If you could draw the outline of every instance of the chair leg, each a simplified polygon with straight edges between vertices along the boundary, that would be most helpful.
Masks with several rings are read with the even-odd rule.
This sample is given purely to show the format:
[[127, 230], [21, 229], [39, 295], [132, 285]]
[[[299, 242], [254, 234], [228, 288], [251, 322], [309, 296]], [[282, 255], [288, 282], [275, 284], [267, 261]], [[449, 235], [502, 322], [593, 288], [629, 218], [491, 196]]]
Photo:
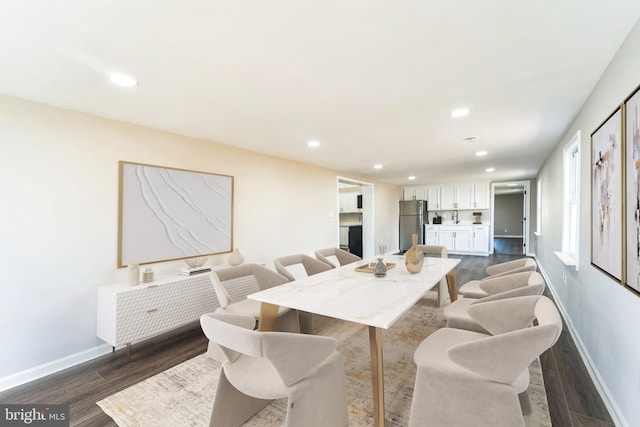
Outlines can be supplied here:
[[227, 379], [223, 369], [221, 368], [215, 395], [213, 407], [210, 419], [210, 427], [236, 427], [240, 426], [246, 421], [271, 402], [271, 400], [258, 399], [247, 395], [236, 389]]
[[312, 314], [307, 312], [299, 311], [298, 312], [299, 316], [300, 328], [300, 332], [306, 334], [313, 334], [313, 329]]
[[532, 408], [528, 391], [528, 387], [527, 389], [518, 395], [519, 400], [523, 416], [524, 415], [530, 415], [532, 412]]
[[286, 313], [279, 317], [276, 321], [276, 330], [278, 331], [294, 333], [300, 333], [301, 329], [300, 322], [297, 310], [291, 309]]
[[295, 385], [289, 396], [285, 427], [324, 427], [328, 426], [335, 427], [349, 427], [344, 366], [344, 361], [341, 353], [335, 352], [327, 360], [310, 375]]

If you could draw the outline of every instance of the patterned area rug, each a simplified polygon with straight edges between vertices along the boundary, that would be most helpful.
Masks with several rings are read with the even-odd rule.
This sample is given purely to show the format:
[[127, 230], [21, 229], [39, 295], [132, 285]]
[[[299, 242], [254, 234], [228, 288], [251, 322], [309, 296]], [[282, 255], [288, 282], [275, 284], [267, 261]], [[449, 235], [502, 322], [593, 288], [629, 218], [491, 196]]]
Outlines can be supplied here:
[[[120, 426], [147, 426], [151, 427], [208, 426], [220, 364], [205, 355], [200, 355], [96, 403]], [[383, 347], [385, 390], [385, 426], [407, 426], [408, 422], [416, 369], [413, 359], [414, 350], [426, 336], [444, 325], [440, 319], [435, 294], [421, 300], [389, 330], [383, 331]], [[334, 336], [339, 341], [338, 349], [344, 355], [349, 405], [349, 426], [373, 426], [373, 409], [368, 332], [367, 327], [326, 317], [314, 316], [314, 328], [318, 335]], [[524, 417], [527, 427], [551, 426], [543, 380], [539, 362], [535, 361], [530, 368], [531, 383], [529, 392], [533, 409], [532, 414]], [[245, 426], [263, 427], [283, 425], [286, 412], [286, 401], [282, 399], [273, 402], [248, 421]]]

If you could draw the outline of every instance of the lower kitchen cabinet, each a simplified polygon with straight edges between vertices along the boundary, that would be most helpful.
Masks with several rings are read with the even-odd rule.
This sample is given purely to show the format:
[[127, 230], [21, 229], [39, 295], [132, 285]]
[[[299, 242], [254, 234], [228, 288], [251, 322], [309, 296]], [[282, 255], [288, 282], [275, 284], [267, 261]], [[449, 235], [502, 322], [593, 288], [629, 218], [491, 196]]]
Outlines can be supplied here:
[[439, 234], [438, 227], [436, 226], [425, 226], [425, 244], [428, 245], [439, 245]]
[[439, 230], [439, 244], [446, 247], [448, 252], [452, 253], [457, 252], [470, 252], [472, 249], [471, 235], [472, 236], [472, 226], [441, 226]]
[[446, 247], [448, 253], [488, 255], [488, 245], [489, 225], [425, 225], [425, 244], [430, 245], [440, 245]]
[[483, 225], [477, 226], [473, 225], [473, 252], [488, 254], [489, 248], [489, 225]]

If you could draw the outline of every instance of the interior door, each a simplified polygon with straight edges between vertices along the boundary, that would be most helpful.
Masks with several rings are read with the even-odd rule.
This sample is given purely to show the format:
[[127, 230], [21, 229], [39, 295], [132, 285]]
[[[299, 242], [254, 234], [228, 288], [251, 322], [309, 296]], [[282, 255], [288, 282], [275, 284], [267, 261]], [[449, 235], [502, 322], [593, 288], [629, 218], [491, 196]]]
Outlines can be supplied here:
[[526, 255], [527, 251], [526, 250], [526, 245], [527, 241], [526, 234], [527, 226], [526, 222], [527, 220], [526, 216], [527, 208], [526, 210], [527, 202], [527, 197], [526, 190], [523, 196], [522, 218], [521, 225], [522, 223], [522, 238], [523, 244], [522, 249], [522, 253]]

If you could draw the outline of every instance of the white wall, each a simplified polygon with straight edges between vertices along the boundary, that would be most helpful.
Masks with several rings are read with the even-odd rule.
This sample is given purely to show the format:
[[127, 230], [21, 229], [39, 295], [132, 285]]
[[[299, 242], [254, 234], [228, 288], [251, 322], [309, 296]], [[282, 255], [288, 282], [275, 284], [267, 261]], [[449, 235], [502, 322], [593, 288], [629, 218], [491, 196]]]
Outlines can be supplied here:
[[[322, 247], [338, 246], [337, 172], [245, 151], [197, 139], [189, 138], [37, 104], [0, 95], [0, 194], [2, 202], [0, 213], [0, 263], [3, 273], [0, 307], [0, 340], [4, 349], [0, 354], [0, 390], [28, 378], [110, 351], [96, 336], [96, 290], [99, 285], [126, 280], [126, 269], [117, 269], [118, 161], [124, 160], [235, 176], [234, 209], [234, 243], [248, 261], [264, 263], [271, 268], [273, 257], [301, 252], [308, 253]], [[397, 241], [397, 207], [401, 192], [399, 187], [375, 183], [375, 235]], [[184, 264], [180, 261], [152, 265], [157, 275], [173, 273]], [[209, 260], [216, 264], [224, 263], [229, 255], [219, 255]]]
[[[561, 308], [565, 313], [571, 330], [609, 404], [611, 413], [618, 425], [639, 426], [640, 420], [640, 298], [590, 265], [590, 198], [591, 190], [590, 135], [640, 82], [640, 23], [638, 23], [611, 63], [595, 89], [545, 165], [540, 174], [542, 181], [542, 234], [537, 243], [537, 254], [545, 274]], [[579, 272], [564, 266], [552, 252], [561, 250], [562, 222], [562, 150], [579, 129], [581, 131], [580, 196], [580, 239]], [[566, 285], [562, 284], [562, 273], [569, 275]]]

